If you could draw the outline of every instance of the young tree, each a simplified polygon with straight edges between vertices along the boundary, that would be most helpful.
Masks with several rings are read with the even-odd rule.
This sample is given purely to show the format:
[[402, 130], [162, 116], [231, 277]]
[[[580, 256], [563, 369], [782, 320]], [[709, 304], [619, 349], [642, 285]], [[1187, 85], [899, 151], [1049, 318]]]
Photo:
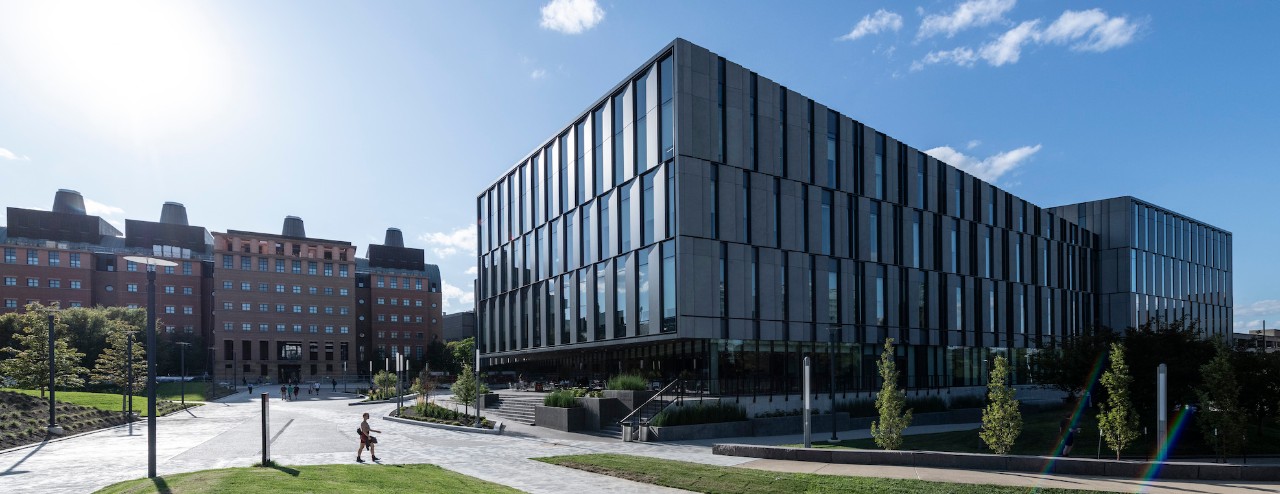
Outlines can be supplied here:
[[886, 341], [878, 366], [879, 373], [882, 380], [882, 388], [877, 396], [875, 404], [879, 414], [879, 420], [871, 423], [871, 433], [877, 445], [887, 450], [897, 450], [901, 445], [903, 432], [909, 425], [912, 419], [912, 411], [908, 409], [904, 411], [906, 403], [904, 392], [898, 389], [898, 374], [894, 357], [893, 339], [889, 337]]
[[475, 341], [474, 337], [470, 337], [460, 340], [446, 343], [447, 350], [451, 357], [451, 362], [448, 370], [456, 374], [461, 374], [463, 366], [470, 366], [475, 361]]
[[[0, 361], [0, 374], [13, 379], [19, 388], [40, 389], [42, 398], [49, 382], [49, 342], [48, 313], [57, 307], [47, 308], [38, 303], [33, 303], [26, 306], [25, 312], [17, 316], [18, 332], [13, 335], [14, 345], [0, 349], [12, 357]], [[88, 371], [79, 364], [84, 355], [70, 346], [66, 334], [66, 326], [55, 317], [54, 378], [56, 387], [77, 388], [84, 385], [83, 375]]]
[[438, 379], [430, 373], [430, 364], [423, 367], [418, 376], [414, 381], [410, 391], [418, 393], [417, 402], [418, 405], [423, 405], [429, 402], [431, 392], [435, 389], [438, 384]]
[[1118, 343], [1112, 343], [1111, 348], [1109, 369], [1101, 376], [1101, 381], [1107, 392], [1107, 404], [1099, 406], [1098, 423], [1107, 446], [1114, 451], [1118, 460], [1122, 451], [1138, 436], [1138, 419], [1129, 397], [1129, 389], [1132, 378], [1125, 360], [1125, 347]]
[[91, 382], [119, 387], [123, 393], [126, 389], [128, 382], [128, 371], [126, 365], [132, 365], [133, 390], [144, 390], [147, 375], [146, 366], [146, 348], [134, 340], [132, 351], [132, 364], [127, 364], [127, 348], [129, 339], [136, 339], [135, 333], [139, 333], [139, 328], [130, 327], [126, 322], [119, 320], [111, 320], [107, 326], [107, 345], [100, 354], [91, 375]]
[[1233, 370], [1228, 349], [1220, 344], [1214, 358], [1199, 369], [1203, 377], [1204, 383], [1197, 391], [1201, 403], [1199, 424], [1206, 442], [1213, 446], [1217, 455], [1221, 458], [1239, 451], [1245, 428], [1245, 412], [1240, 409], [1239, 404], [1240, 388]]
[[1019, 403], [1015, 398], [1015, 389], [1007, 385], [1009, 370], [1008, 360], [1002, 355], [998, 355], [995, 360], [988, 387], [989, 403], [983, 413], [983, 425], [979, 435], [983, 440], [996, 454], [1005, 455], [1009, 453], [1021, 431], [1022, 419], [1018, 408]]
[[373, 377], [373, 382], [377, 389], [375, 393], [375, 399], [386, 399], [394, 396], [397, 379], [396, 374], [386, 371], [380, 371]]
[[459, 402], [469, 407], [474, 404], [478, 395], [488, 394], [489, 390], [486, 385], [477, 382], [469, 364], [464, 364], [461, 371], [452, 387], [455, 402]]

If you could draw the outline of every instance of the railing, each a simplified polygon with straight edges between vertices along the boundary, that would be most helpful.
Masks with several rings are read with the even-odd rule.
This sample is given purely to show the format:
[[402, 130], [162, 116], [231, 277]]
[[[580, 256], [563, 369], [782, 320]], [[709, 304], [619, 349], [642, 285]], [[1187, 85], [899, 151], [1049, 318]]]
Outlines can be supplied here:
[[617, 423], [624, 426], [630, 426], [630, 432], [633, 440], [637, 437], [641, 426], [646, 426], [652, 418], [665, 409], [673, 403], [681, 403], [685, 395], [690, 391], [685, 385], [685, 379], [676, 379], [664, 387]]

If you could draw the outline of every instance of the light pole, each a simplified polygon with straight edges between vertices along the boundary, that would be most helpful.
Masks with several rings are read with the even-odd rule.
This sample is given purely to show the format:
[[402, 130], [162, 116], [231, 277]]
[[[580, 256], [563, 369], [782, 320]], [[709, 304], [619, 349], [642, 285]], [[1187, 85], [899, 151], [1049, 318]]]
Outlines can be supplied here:
[[836, 433], [837, 425], [837, 421], [835, 411], [835, 396], [836, 378], [835, 349], [839, 326], [833, 325], [829, 327], [829, 349], [828, 353], [830, 365], [830, 390], [829, 395], [831, 407], [830, 411], [831, 423], [831, 434], [830, 443], [838, 443], [839, 441]]
[[148, 423], [148, 478], [156, 478], [156, 334], [156, 309], [155, 292], [156, 266], [177, 266], [174, 262], [154, 258], [138, 256], [126, 256], [124, 260], [147, 265], [147, 353], [148, 367], [147, 371]]
[[49, 414], [47, 432], [51, 435], [62, 435], [64, 431], [56, 422], [55, 391], [56, 368], [55, 359], [55, 311], [51, 310], [47, 313], [48, 329], [48, 343], [49, 351], [48, 355], [49, 377], [48, 387], [49, 389]]
[[132, 342], [136, 332], [130, 331], [125, 333], [126, 339], [126, 344], [125, 375], [126, 373], [125, 393], [123, 406], [126, 421], [131, 422], [133, 410], [132, 403], [134, 378], [133, 377], [134, 364], [132, 358]]
[[347, 381], [345, 376], [347, 371], [347, 362], [345, 359], [342, 363], [343, 373], [343, 378], [344, 393], [348, 392], [347, 391]]
[[181, 346], [182, 348], [180, 355], [180, 359], [182, 371], [182, 377], [180, 382], [181, 402], [182, 407], [185, 409], [185, 384], [186, 380], [185, 365], [185, 349], [192, 343], [186, 342], [177, 342], [176, 344]]

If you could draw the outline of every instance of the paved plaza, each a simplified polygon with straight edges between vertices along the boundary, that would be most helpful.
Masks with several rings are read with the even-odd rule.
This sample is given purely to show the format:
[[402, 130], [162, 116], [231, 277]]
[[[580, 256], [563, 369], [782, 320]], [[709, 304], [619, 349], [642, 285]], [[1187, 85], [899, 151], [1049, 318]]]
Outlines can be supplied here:
[[[639, 492], [675, 492], [679, 491], [541, 463], [530, 458], [567, 454], [622, 453], [718, 465], [733, 465], [770, 470], [1014, 485], [1160, 493], [1280, 492], [1280, 484], [1238, 483], [1156, 482], [1145, 484], [1129, 479], [1086, 478], [1015, 473], [955, 471], [923, 468], [814, 464], [711, 455], [710, 445], [717, 442], [783, 444], [800, 442], [801, 437], [737, 438], [669, 443], [632, 443], [609, 438], [559, 432], [513, 423], [502, 436], [456, 432], [381, 420], [394, 406], [390, 404], [348, 406], [353, 395], [326, 392], [318, 397], [303, 395], [298, 401], [284, 402], [271, 398], [271, 459], [286, 465], [354, 463], [360, 413], [370, 412], [372, 428], [382, 430], [378, 451], [383, 464], [432, 463], [447, 469], [533, 493], [563, 493], [564, 484], [590, 486], [592, 491]], [[0, 453], [0, 492], [82, 493], [146, 475], [146, 426], [145, 421]], [[242, 392], [214, 403], [158, 419], [158, 473], [162, 475], [216, 468], [248, 466], [260, 460], [259, 401]], [[973, 428], [975, 424], [916, 428], [917, 433]], [[866, 431], [846, 431], [841, 438], [866, 437]]]

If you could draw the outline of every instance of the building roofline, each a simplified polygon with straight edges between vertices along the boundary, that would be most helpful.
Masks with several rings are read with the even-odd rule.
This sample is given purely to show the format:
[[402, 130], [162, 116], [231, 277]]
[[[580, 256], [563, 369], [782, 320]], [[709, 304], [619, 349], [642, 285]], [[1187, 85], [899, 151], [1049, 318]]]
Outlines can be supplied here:
[[228, 230], [225, 232], [211, 232], [214, 236], [219, 234], [226, 235], [255, 236], [291, 240], [303, 240], [321, 243], [327, 243], [348, 246], [354, 246], [351, 242], [325, 239], [310, 237], [299, 237], [268, 233], [237, 230]]

